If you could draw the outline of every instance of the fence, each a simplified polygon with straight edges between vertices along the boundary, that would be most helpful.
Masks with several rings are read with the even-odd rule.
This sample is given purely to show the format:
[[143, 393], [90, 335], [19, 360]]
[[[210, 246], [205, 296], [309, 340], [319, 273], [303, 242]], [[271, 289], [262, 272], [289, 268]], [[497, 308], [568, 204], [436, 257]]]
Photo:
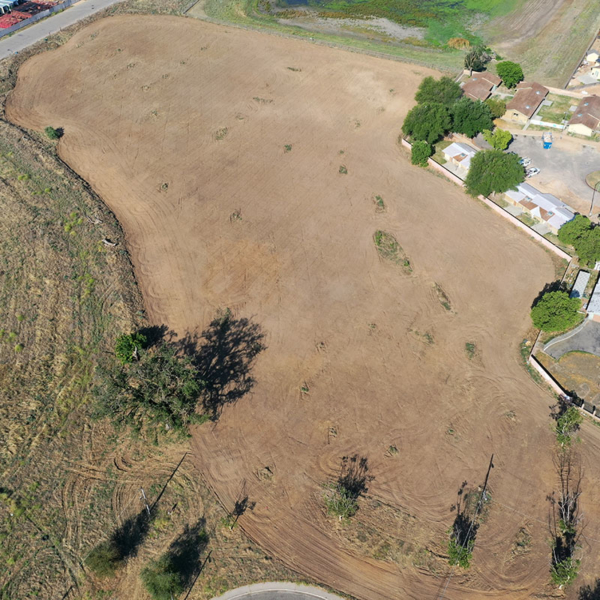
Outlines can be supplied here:
[[[548, 249], [556, 254], [560, 257], [570, 262], [571, 256], [556, 246], [551, 242], [509, 213], [501, 207], [482, 195], [478, 198], [497, 213], [511, 222], [511, 223], [525, 232]], [[462, 187], [465, 185], [463, 181], [440, 164], [429, 158], [428, 163], [430, 167], [439, 172], [453, 182]], [[412, 145], [404, 139], [400, 140], [404, 147], [411, 149]]]
[[15, 32], [57, 12], [59, 12], [67, 8], [79, 0], [65, 0], [65, 1], [26, 19], [6, 29], [0, 30], [0, 38]]

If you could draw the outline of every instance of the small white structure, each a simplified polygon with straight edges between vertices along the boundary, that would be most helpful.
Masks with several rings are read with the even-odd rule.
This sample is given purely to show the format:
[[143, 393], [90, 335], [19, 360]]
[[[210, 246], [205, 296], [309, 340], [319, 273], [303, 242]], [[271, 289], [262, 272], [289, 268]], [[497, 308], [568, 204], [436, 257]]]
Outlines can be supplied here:
[[444, 157], [446, 161], [458, 167], [459, 175], [465, 176], [470, 167], [471, 160], [479, 150], [465, 143], [455, 142], [443, 150]]
[[600, 57], [600, 54], [594, 50], [595, 51], [590, 52], [586, 57], [587, 62], [591, 64], [597, 62]]
[[557, 234], [560, 227], [574, 218], [574, 213], [570, 207], [551, 194], [541, 192], [528, 183], [522, 183], [518, 185], [516, 190], [510, 190], [505, 193], [507, 200], [516, 206], [523, 208], [534, 217], [545, 223], [553, 233]]
[[591, 297], [587, 307], [588, 318], [593, 319], [595, 321], [600, 321], [600, 280], [595, 286]]
[[570, 298], [584, 298], [584, 293], [590, 278], [590, 273], [582, 270], [580, 270], [573, 286], [570, 293]]

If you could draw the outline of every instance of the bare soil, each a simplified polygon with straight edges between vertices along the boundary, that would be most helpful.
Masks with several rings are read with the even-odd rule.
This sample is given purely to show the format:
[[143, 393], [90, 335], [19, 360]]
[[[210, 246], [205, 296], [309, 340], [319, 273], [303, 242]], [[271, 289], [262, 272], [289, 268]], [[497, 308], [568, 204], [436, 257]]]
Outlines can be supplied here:
[[[401, 123], [426, 69], [272, 36], [173, 17], [115, 17], [91, 24], [58, 50], [31, 58], [20, 70], [18, 83], [7, 104], [7, 117], [27, 128], [64, 127], [58, 153], [98, 191], [123, 225], [150, 319], [184, 334], [199, 333], [221, 308], [259, 324], [267, 337], [252, 374], [256, 382], [252, 391], [224, 409], [218, 422], [197, 428], [192, 443], [193, 459], [216, 494], [230, 510], [244, 489], [254, 507], [240, 518], [240, 527], [267, 552], [301, 573], [362, 599], [435, 597], [444, 584], [447, 531], [453, 521], [457, 490], [466, 479], [472, 487], [482, 482], [491, 453], [496, 456], [491, 478], [492, 506], [479, 532], [471, 570], [451, 579], [445, 598], [525, 598], [550, 596], [546, 495], [555, 488], [548, 393], [536, 385], [519, 363], [519, 343], [527, 330], [531, 301], [554, 275], [553, 261], [543, 249], [442, 178], [411, 166], [396, 142]], [[367, 458], [371, 480], [354, 521], [347, 525], [325, 516], [321, 484], [337, 477], [344, 455]], [[586, 425], [584, 433], [586, 544], [581, 582], [593, 580], [599, 552], [600, 526], [594, 500], [600, 491], [592, 454], [600, 439], [597, 429]], [[413, 270], [381, 257], [373, 241], [376, 230], [394, 236]], [[383, 198], [386, 211], [376, 211], [375, 196]], [[465, 352], [466, 344], [475, 344], [474, 357]]]

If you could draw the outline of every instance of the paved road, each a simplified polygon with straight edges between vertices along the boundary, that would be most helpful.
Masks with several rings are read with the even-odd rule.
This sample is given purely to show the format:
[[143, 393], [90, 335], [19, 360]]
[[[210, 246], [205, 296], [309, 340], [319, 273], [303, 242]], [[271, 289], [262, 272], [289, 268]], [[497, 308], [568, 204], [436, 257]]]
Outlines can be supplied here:
[[590, 320], [586, 320], [583, 325], [577, 328], [573, 331], [551, 341], [542, 349], [553, 358], [558, 359], [568, 352], [575, 351], [581, 351], [600, 356], [600, 323]]
[[111, 5], [122, 0], [82, 0], [63, 11], [49, 17], [0, 40], [0, 60], [6, 58], [47, 37]]
[[215, 600], [235, 600], [241, 599], [252, 600], [343, 600], [340, 597], [316, 587], [282, 582], [274, 582], [270, 583], [263, 583], [251, 585], [229, 591]]

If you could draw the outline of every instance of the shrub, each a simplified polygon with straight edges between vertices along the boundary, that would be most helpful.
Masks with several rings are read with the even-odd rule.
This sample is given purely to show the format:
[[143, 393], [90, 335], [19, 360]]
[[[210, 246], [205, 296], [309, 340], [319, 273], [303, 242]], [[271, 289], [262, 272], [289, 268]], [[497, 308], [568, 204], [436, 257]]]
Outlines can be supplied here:
[[510, 189], [515, 189], [518, 184], [523, 182], [525, 177], [524, 169], [519, 163], [519, 157], [514, 154], [506, 154], [498, 150], [478, 151], [472, 159], [465, 182], [468, 193], [474, 196], [482, 195], [488, 197], [492, 192], [503, 193]]
[[459, 37], [455, 37], [448, 40], [447, 45], [451, 48], [458, 49], [462, 49], [470, 47], [470, 43], [467, 39]]
[[120, 554], [113, 542], [108, 541], [100, 544], [93, 549], [88, 556], [85, 562], [89, 569], [97, 576], [102, 578], [109, 577], [114, 577], [117, 569], [121, 566], [122, 562]]
[[492, 58], [483, 45], [478, 45], [468, 52], [465, 57], [464, 66], [471, 71], [481, 71], [485, 69], [485, 65]]
[[531, 313], [532, 320], [535, 327], [544, 331], [550, 332], [561, 331], [574, 326], [581, 320], [581, 315], [577, 312], [581, 307], [581, 301], [576, 298], [570, 298], [568, 293], [564, 291], [554, 291], [544, 294], [540, 301], [532, 308]]
[[136, 357], [139, 356], [139, 352], [146, 347], [147, 342], [147, 338], [143, 335], [139, 333], [134, 333], [130, 334], [123, 334], [118, 337], [115, 344], [115, 353], [118, 359], [124, 364], [133, 362]]
[[470, 563], [472, 559], [472, 554], [474, 546], [474, 539], [468, 540], [466, 544], [462, 545], [458, 544], [453, 534], [449, 541], [448, 546], [449, 563], [453, 566], [457, 565], [464, 569], [468, 569], [470, 567]]
[[425, 141], [431, 144], [435, 142], [445, 134], [451, 128], [451, 119], [447, 108], [443, 105], [439, 103], [419, 104], [409, 111], [402, 126], [402, 130], [405, 135], [409, 136], [415, 141]]
[[45, 132], [48, 138], [52, 140], [58, 140], [61, 136], [61, 135], [60, 131], [50, 126], [49, 126], [45, 128]]
[[576, 577], [577, 577], [580, 565], [580, 561], [572, 558], [573, 557], [568, 557], [552, 566], [551, 571], [551, 578], [553, 583], [561, 588], [570, 585]]
[[484, 130], [483, 135], [484, 139], [495, 149], [500, 150], [505, 150], [513, 139], [511, 132], [496, 128], [493, 132], [489, 130]]
[[184, 588], [181, 577], [178, 571], [168, 555], [164, 555], [151, 563], [142, 570], [141, 577], [143, 583], [151, 597], [155, 600], [171, 600], [183, 592]]
[[493, 119], [502, 118], [506, 111], [506, 103], [500, 99], [490, 98], [485, 100], [484, 104], [488, 106], [492, 115]]
[[347, 519], [351, 517], [357, 512], [358, 508], [357, 496], [350, 491], [341, 482], [331, 483], [325, 485], [323, 495], [328, 514], [339, 517], [341, 519]]
[[413, 165], [417, 165], [425, 167], [428, 163], [428, 159], [432, 154], [432, 147], [428, 142], [424, 141], [415, 141], [412, 146], [411, 157], [411, 161]]
[[449, 77], [445, 76], [437, 80], [430, 76], [423, 79], [415, 96], [415, 100], [420, 104], [427, 104], [438, 103], [449, 106], [453, 104], [461, 97], [463, 93], [459, 84]]
[[466, 97], [461, 99], [452, 106], [452, 123], [453, 131], [464, 134], [471, 138], [484, 130], [493, 128], [493, 120], [491, 112], [488, 106], [484, 103], [480, 101], [474, 101]]
[[578, 431], [580, 426], [583, 421], [583, 417], [577, 408], [571, 405], [556, 421], [556, 432], [557, 440], [561, 446], [567, 446], [571, 444], [573, 434]]
[[509, 61], [505, 61], [497, 63], [496, 67], [498, 75], [503, 81], [505, 86], [509, 88], [513, 88], [525, 78], [521, 67], [519, 64]]

